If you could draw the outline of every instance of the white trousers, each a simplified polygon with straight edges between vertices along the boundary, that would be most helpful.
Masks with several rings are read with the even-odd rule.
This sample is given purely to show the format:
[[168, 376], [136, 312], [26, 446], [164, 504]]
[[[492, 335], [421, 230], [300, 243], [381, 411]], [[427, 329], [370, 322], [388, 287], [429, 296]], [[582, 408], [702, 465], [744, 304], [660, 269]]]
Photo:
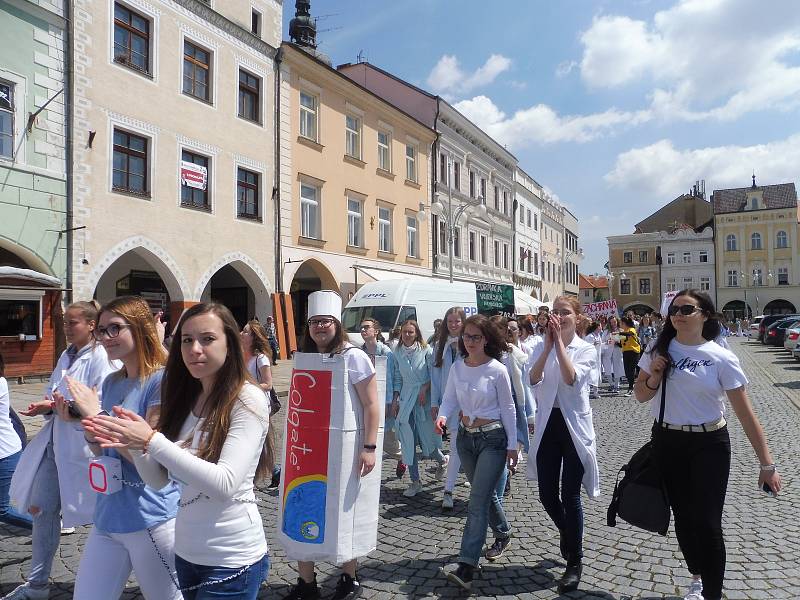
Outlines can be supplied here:
[[460, 411], [456, 410], [453, 414], [447, 417], [450, 453], [449, 456], [449, 462], [447, 467], [444, 491], [451, 492], [454, 490], [461, 465], [461, 461], [457, 449], [456, 439], [458, 434], [459, 424], [459, 415]]
[[624, 375], [624, 368], [622, 351], [620, 347], [616, 346], [612, 346], [605, 344], [602, 348], [602, 356], [603, 372], [608, 376], [613, 384], [618, 385], [620, 377]]
[[175, 520], [171, 519], [150, 529], [159, 551], [169, 566], [169, 572], [162, 562], [146, 530], [123, 534], [103, 532], [93, 527], [88, 537], [80, 563], [75, 585], [74, 598], [82, 600], [114, 600], [120, 598], [132, 570], [145, 600], [182, 600], [182, 595], [174, 583], [177, 579], [174, 562]]

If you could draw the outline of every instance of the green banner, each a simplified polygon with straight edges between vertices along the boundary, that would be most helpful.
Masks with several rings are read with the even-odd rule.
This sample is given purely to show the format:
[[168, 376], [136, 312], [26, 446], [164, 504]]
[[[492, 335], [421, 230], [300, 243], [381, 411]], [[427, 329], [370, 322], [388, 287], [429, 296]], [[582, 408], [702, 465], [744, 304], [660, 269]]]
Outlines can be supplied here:
[[515, 310], [514, 287], [511, 285], [484, 283], [476, 282], [477, 309], [479, 314], [490, 316], [499, 314], [506, 317], [510, 317], [515, 315]]

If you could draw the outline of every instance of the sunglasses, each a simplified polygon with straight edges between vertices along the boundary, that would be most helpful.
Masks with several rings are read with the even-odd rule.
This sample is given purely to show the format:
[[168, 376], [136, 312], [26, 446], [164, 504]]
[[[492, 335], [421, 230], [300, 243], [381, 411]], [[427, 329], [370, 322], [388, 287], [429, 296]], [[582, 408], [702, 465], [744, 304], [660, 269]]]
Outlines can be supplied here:
[[680, 306], [670, 306], [667, 313], [671, 316], [674, 316], [680, 313], [681, 315], [686, 316], [692, 315], [695, 311], [703, 311], [699, 307], [689, 304], [685, 304]]

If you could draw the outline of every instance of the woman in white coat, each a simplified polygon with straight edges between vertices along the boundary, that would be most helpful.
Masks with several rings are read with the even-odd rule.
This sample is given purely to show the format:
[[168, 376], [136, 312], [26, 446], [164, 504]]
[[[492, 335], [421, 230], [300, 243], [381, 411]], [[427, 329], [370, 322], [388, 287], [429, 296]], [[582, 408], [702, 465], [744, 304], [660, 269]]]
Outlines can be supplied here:
[[610, 378], [611, 386], [611, 393], [615, 394], [619, 392], [620, 379], [624, 372], [624, 364], [621, 343], [619, 319], [615, 316], [611, 316], [602, 332], [602, 364], [603, 372]]
[[28, 416], [45, 415], [46, 422], [37, 436], [26, 448], [20, 474], [28, 470], [30, 480], [24, 491], [22, 505], [33, 517], [31, 570], [26, 583], [18, 587], [5, 597], [10, 600], [47, 598], [49, 594], [49, 578], [53, 560], [59, 545], [62, 522], [67, 527], [92, 524], [96, 495], [89, 485], [86, 473], [88, 460], [94, 457], [83, 435], [83, 431], [65, 411], [63, 402], [54, 403], [53, 396], [70, 399], [66, 386], [66, 375], [100, 391], [104, 380], [108, 374], [120, 368], [120, 363], [108, 359], [105, 349], [93, 339], [99, 307], [95, 302], [76, 302], [68, 306], [63, 319], [68, 346], [61, 355], [50, 378], [44, 400], [33, 403], [22, 414]]
[[533, 349], [530, 379], [536, 398], [536, 429], [531, 451], [532, 459], [528, 461], [528, 478], [538, 481], [540, 499], [546, 511], [559, 530], [561, 555], [567, 560], [566, 571], [560, 581], [558, 591], [562, 593], [577, 589], [582, 571], [582, 557], [583, 515], [580, 494], [581, 483], [591, 498], [599, 496], [599, 475], [596, 454], [596, 443], [588, 392], [596, 369], [596, 348], [575, 334], [576, 318], [581, 314], [581, 305], [575, 297], [556, 297], [549, 319], [547, 334], [539, 345]]

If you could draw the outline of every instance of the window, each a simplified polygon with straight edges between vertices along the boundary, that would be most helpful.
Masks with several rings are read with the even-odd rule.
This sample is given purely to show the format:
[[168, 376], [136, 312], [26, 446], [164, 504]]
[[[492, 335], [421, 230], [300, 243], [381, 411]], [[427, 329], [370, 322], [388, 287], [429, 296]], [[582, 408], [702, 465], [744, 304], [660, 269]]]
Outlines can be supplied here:
[[548, 282], [551, 281], [551, 265], [550, 261], [547, 261], [547, 277], [546, 277]]
[[321, 239], [320, 221], [320, 188], [315, 186], [303, 183], [301, 186], [301, 236], [312, 239]]
[[259, 213], [260, 196], [259, 191], [259, 174], [242, 168], [237, 168], [237, 217], [257, 220], [261, 220]]
[[379, 207], [378, 210], [379, 232], [379, 251], [387, 253], [392, 253], [392, 214], [391, 209], [384, 207]]
[[701, 276], [700, 279], [700, 290], [703, 291], [710, 291], [710, 277], [706, 276]]
[[682, 256], [682, 260], [683, 264], [691, 264], [691, 252], [683, 252]]
[[521, 272], [524, 268], [524, 263], [526, 252], [525, 248], [521, 246], [519, 248], [519, 269]]
[[261, 14], [256, 10], [252, 8], [251, 17], [251, 33], [256, 36], [260, 37], [261, 29]]
[[533, 225], [534, 230], [538, 230], [538, 214], [533, 213], [535, 214], [533, 215], [534, 219], [534, 227]]
[[347, 204], [348, 226], [348, 245], [354, 247], [363, 247], [363, 228], [362, 226], [363, 220], [362, 216], [363, 212], [363, 207], [362, 202], [358, 199], [347, 197]]
[[419, 257], [417, 235], [417, 219], [413, 216], [407, 216], [407, 255], [410, 257]]
[[145, 73], [150, 73], [150, 21], [143, 16], [116, 2], [114, 8], [114, 61]]
[[631, 283], [630, 279], [620, 279], [619, 283], [620, 287], [620, 295], [627, 295], [631, 294]]
[[503, 193], [503, 212], [504, 216], [509, 214], [508, 207], [508, 192], [504, 190]]
[[672, 265], [676, 264], [676, 259], [675, 254], [674, 252], [670, 252], [668, 253], [667, 254], [667, 263], [668, 265]]
[[632, 263], [632, 252], [624, 252], [623, 255], [623, 263], [628, 264]]
[[[507, 244], [503, 244], [503, 268], [508, 270], [509, 266], [509, 245]], [[530, 256], [529, 259], [530, 261]]]
[[378, 131], [377, 137], [378, 157], [378, 164], [379, 168], [387, 172], [391, 172], [391, 134], [384, 131]]
[[115, 129], [113, 143], [113, 165], [112, 186], [114, 190], [142, 194], [148, 194], [149, 190], [148, 173], [148, 139], [122, 130]]
[[469, 193], [471, 198], [475, 198], [475, 174], [472, 170], [469, 173]]
[[448, 255], [447, 234], [446, 224], [441, 218], [438, 222], [439, 240], [439, 254]]
[[524, 210], [520, 205], [519, 210], [519, 223], [524, 225]]
[[642, 263], [647, 263], [648, 259], [648, 251], [646, 250], [640, 250], [639, 253], [639, 262]]
[[481, 179], [480, 192], [482, 203], [485, 204], [486, 202], [486, 179], [482, 177]]
[[778, 275], [778, 285], [789, 285], [788, 272], [788, 267], [778, 267], [777, 273]]
[[726, 251], [737, 251], [737, 242], [735, 234], [728, 234], [726, 237]]
[[239, 74], [239, 117], [255, 122], [260, 122], [260, 89], [261, 79], [245, 71], [240, 69]]
[[480, 260], [482, 264], [488, 264], [487, 240], [486, 236], [480, 235]]
[[493, 244], [494, 254], [494, 266], [499, 268], [501, 259], [500, 248], [500, 243], [498, 240], [494, 240]]
[[406, 180], [413, 182], [417, 182], [417, 147], [411, 144], [406, 144]]
[[753, 278], [753, 286], [763, 286], [763, 276], [761, 268], [754, 268], [752, 272]]
[[456, 190], [460, 190], [460, 163], [454, 161], [453, 166], [454, 171], [453, 176], [454, 181], [453, 185]]
[[533, 261], [532, 260], [532, 255], [530, 251], [528, 251], [527, 256], [527, 269], [528, 273], [532, 272]]
[[459, 258], [461, 257], [461, 227], [456, 227], [453, 231], [453, 253], [454, 257]]
[[734, 270], [727, 270], [727, 287], [738, 287], [738, 271]]
[[531, 227], [531, 218], [532, 214], [530, 209], [526, 209], [527, 217], [527, 226], [530, 227]]
[[26, 335], [25, 339], [36, 339], [40, 337], [41, 309], [41, 299], [14, 298], [16, 299], [0, 299], [0, 336], [12, 336], [17, 338], [21, 335]]
[[205, 173], [205, 180], [202, 185], [194, 179], [182, 178], [181, 187], [181, 205], [187, 207], [196, 208], [206, 210], [211, 210], [210, 197], [209, 191], [210, 185], [210, 158], [187, 150], [182, 150], [182, 161], [193, 164], [193, 170]]
[[356, 159], [361, 160], [361, 143], [360, 139], [361, 135], [361, 122], [359, 118], [350, 115], [346, 115], [346, 154], [351, 157]]
[[788, 239], [786, 231], [779, 231], [776, 236], [776, 248], [788, 248]]
[[11, 84], [0, 81], [0, 157], [13, 158], [14, 146], [14, 88]]
[[651, 290], [650, 279], [648, 278], [640, 278], [639, 281], [639, 295], [648, 295], [651, 293], [650, 288]]
[[758, 233], [753, 233], [751, 236], [751, 249], [758, 250], [762, 249], [761, 239], [761, 235]]
[[211, 53], [190, 42], [185, 40], [184, 43], [184, 53], [183, 92], [186, 94], [207, 102], [211, 102], [210, 87], [210, 83]]
[[708, 252], [706, 251], [700, 251], [699, 254], [699, 262], [702, 263], [708, 263]]
[[448, 177], [447, 158], [445, 154], [441, 152], [440, 156], [440, 160], [439, 175], [438, 181], [446, 185], [448, 184]]
[[469, 235], [469, 243], [468, 241], [469, 249], [469, 261], [476, 261], [476, 234], [470, 230]]
[[314, 141], [318, 141], [317, 134], [318, 129], [317, 124], [317, 97], [311, 94], [300, 91], [300, 136]]
[[677, 291], [677, 289], [676, 282], [674, 278], [668, 278], [666, 282], [666, 287], [667, 291]]
[[754, 197], [751, 197], [751, 209], [754, 210], [758, 209], [758, 199], [756, 196], [752, 196]]
[[693, 287], [693, 278], [691, 277], [684, 277], [683, 280], [683, 289], [689, 289]]
[[537, 275], [539, 274], [539, 264], [538, 253], [534, 253], [534, 274]]
[[500, 199], [499, 186], [494, 186], [494, 209], [499, 212], [500, 208]]

